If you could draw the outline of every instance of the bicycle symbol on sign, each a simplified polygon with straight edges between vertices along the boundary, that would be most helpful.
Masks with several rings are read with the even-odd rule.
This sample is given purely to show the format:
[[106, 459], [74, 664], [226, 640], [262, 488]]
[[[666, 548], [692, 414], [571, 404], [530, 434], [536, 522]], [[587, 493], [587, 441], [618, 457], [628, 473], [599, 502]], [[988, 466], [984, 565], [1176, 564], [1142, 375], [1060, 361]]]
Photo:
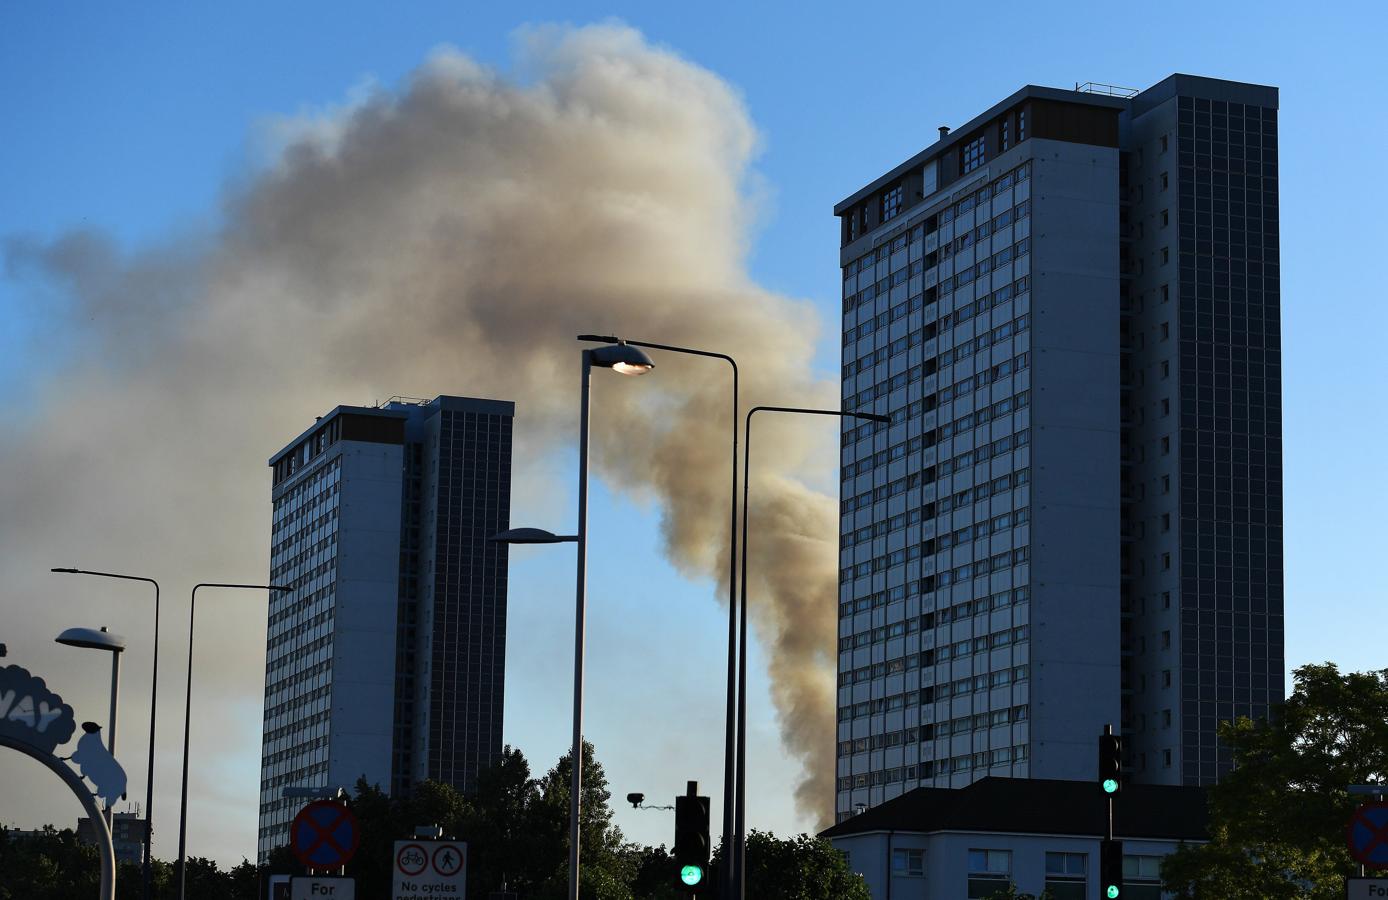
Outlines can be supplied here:
[[428, 855], [422, 846], [415, 844], [408, 844], [402, 847], [397, 855], [397, 869], [403, 874], [409, 876], [417, 876], [424, 872], [428, 865]]

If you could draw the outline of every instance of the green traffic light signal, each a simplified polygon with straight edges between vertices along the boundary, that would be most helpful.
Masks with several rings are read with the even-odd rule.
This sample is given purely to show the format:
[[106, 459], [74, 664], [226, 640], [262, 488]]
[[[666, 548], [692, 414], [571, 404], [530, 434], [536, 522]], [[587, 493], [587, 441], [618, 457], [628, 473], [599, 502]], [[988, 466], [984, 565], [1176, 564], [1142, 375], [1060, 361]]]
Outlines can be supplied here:
[[[1102, 788], [1105, 793], [1112, 794], [1117, 792], [1119, 785], [1117, 779], [1109, 778], [1102, 781]], [[1116, 898], [1117, 894], [1116, 894], [1109, 895]]]
[[702, 882], [704, 875], [703, 869], [696, 865], [686, 865], [682, 867], [680, 874], [681, 880], [686, 885], [693, 886]]
[[1112, 900], [1120, 896], [1120, 888], [1116, 885], [1109, 885], [1106, 889], [1106, 897]]

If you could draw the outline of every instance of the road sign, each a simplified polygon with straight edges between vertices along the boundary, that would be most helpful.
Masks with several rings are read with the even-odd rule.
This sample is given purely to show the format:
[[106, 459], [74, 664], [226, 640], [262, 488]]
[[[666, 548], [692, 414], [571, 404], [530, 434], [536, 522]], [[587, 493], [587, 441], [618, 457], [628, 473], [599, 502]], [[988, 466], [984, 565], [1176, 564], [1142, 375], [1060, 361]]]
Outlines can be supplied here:
[[355, 880], [350, 878], [324, 877], [308, 876], [310, 877], [294, 877], [291, 881], [291, 900], [355, 900]]
[[1346, 885], [1346, 900], [1385, 900], [1388, 896], [1388, 879], [1382, 878], [1348, 878]]
[[1375, 868], [1388, 868], [1388, 801], [1370, 801], [1357, 808], [1346, 827], [1346, 839], [1352, 857], [1361, 864]]
[[290, 835], [291, 850], [302, 864], [310, 869], [331, 869], [343, 866], [353, 857], [360, 843], [360, 829], [356, 818], [349, 808], [337, 801], [319, 800], [306, 805], [292, 821]]
[[466, 894], [467, 846], [465, 842], [443, 841], [407, 840], [395, 842], [394, 874], [392, 884], [392, 900], [439, 900], [443, 898], [463, 898]]
[[268, 895], [267, 900], [291, 900], [290, 894], [291, 886], [291, 877], [287, 875], [270, 875], [268, 881]]

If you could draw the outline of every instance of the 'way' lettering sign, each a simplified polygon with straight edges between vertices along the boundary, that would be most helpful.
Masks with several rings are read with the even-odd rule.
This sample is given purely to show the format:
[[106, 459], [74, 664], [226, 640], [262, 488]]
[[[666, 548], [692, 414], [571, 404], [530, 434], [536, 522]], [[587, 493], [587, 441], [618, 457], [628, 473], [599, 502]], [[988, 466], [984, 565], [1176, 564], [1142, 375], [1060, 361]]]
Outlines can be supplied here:
[[56, 748], [70, 740], [75, 729], [75, 720], [72, 708], [63, 703], [61, 697], [47, 689], [43, 679], [32, 675], [29, 671], [19, 666], [11, 665], [0, 669], [0, 734], [16, 740], [42, 752], [52, 754]]

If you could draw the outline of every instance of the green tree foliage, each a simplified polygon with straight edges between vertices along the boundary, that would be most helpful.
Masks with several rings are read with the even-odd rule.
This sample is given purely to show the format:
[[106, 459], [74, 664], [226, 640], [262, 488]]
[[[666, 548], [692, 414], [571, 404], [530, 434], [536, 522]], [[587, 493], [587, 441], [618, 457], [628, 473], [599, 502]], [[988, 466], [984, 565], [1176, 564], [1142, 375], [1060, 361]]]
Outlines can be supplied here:
[[[49, 825], [40, 834], [19, 836], [0, 827], [0, 900], [66, 900], [97, 895], [100, 879], [100, 863], [95, 846], [80, 842], [72, 829], [57, 830]], [[258, 874], [254, 865], [245, 860], [230, 872], [221, 872], [209, 860], [194, 858], [189, 861], [188, 896], [211, 900], [258, 900]], [[138, 900], [141, 893], [141, 868], [136, 864], [120, 863], [117, 871], [116, 900]], [[155, 859], [152, 869], [154, 896], [160, 900], [175, 897], [174, 865]]]
[[[567, 894], [571, 758], [567, 753], [540, 777], [534, 777], [523, 753], [507, 746], [494, 766], [479, 776], [475, 792], [467, 797], [450, 786], [428, 781], [416, 784], [408, 797], [390, 797], [378, 787], [359, 781], [349, 803], [361, 825], [361, 843], [346, 873], [357, 880], [357, 897], [391, 897], [395, 840], [411, 837], [417, 826], [441, 826], [444, 834], [469, 843], [468, 900], [480, 900], [505, 885], [525, 900], [562, 900]], [[614, 823], [608, 781], [589, 744], [583, 754], [582, 863], [580, 893], [583, 900], [683, 900], [685, 895], [676, 889], [676, 866], [666, 847], [643, 847], [627, 841]], [[782, 841], [767, 833], [753, 832], [748, 840], [748, 896], [768, 900], [869, 900], [865, 886], [828, 842], [802, 835]], [[78, 842], [74, 832], [49, 829], [37, 837], [14, 838], [0, 827], [0, 900], [63, 900], [96, 895], [100, 871], [95, 848]], [[287, 846], [271, 851], [267, 865], [258, 868], [247, 860], [227, 872], [202, 857], [188, 860], [188, 896], [200, 900], [260, 900], [269, 874], [304, 874]], [[126, 864], [118, 875], [117, 900], [138, 900], [140, 887], [140, 868]], [[172, 865], [156, 860], [154, 878], [156, 900], [172, 900], [176, 893]]]
[[1271, 721], [1242, 719], [1220, 725], [1220, 739], [1233, 750], [1235, 768], [1210, 790], [1211, 843], [1184, 847], [1165, 861], [1161, 872], [1167, 890], [1184, 899], [1218, 897], [1227, 900], [1339, 900], [1343, 895], [1345, 877], [1358, 872], [1345, 846], [1345, 826], [1354, 808], [1366, 798], [1347, 794], [1347, 785], [1388, 781], [1388, 671], [1341, 674], [1333, 664], [1303, 666], [1295, 671], [1295, 691]]
[[850, 870], [842, 854], [826, 840], [803, 834], [781, 840], [770, 833], [753, 830], [747, 835], [746, 896], [761, 900], [870, 900], [870, 894], [864, 880]]

